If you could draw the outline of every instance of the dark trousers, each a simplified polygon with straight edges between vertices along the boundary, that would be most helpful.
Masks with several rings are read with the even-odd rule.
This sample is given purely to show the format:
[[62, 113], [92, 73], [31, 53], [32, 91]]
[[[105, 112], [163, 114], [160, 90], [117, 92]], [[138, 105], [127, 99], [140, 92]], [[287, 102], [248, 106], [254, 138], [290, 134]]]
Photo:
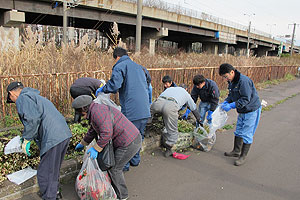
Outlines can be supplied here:
[[[146, 125], [148, 121], [148, 118], [144, 119], [143, 119], [132, 121], [131, 121], [136, 127], [139, 131], [141, 135], [142, 139], [143, 142], [144, 138], [144, 133]], [[124, 167], [125, 169], [129, 169], [130, 164], [134, 166], [135, 166], [139, 165], [141, 157], [140, 159], [140, 149], [132, 158]]]
[[124, 199], [128, 197], [128, 190], [126, 185], [124, 176], [123, 171], [123, 167], [132, 157], [134, 155], [138, 152], [141, 147], [141, 143], [142, 143], [140, 134], [132, 143], [131, 143], [126, 147], [122, 147], [115, 149], [114, 153], [115, 159], [115, 166], [109, 170], [108, 171], [112, 181], [112, 185], [117, 195], [118, 199]]
[[43, 199], [50, 200], [56, 200], [59, 183], [60, 168], [68, 147], [70, 141], [70, 137], [62, 142], [55, 146], [49, 150], [44, 154], [41, 157], [40, 163], [37, 172], [37, 177], [41, 195]]

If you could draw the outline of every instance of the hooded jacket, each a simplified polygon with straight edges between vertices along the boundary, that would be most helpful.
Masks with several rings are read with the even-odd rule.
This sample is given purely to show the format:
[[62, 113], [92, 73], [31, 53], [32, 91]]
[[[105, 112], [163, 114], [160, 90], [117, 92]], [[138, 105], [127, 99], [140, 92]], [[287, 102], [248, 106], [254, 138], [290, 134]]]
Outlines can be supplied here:
[[41, 156], [53, 147], [62, 142], [68, 138], [72, 137], [71, 132], [63, 116], [48, 99], [39, 95], [41, 93], [37, 90], [32, 88], [26, 87], [21, 92], [19, 96], [16, 101], [16, 105], [19, 117], [24, 126], [24, 130], [22, 136], [25, 139], [30, 141], [33, 140], [36, 142], [40, 150], [40, 156]]

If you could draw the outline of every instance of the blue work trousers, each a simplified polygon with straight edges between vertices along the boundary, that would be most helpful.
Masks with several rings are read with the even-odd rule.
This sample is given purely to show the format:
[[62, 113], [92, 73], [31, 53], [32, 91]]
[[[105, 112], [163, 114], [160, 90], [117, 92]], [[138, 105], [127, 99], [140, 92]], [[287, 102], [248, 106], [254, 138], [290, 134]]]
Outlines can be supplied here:
[[[139, 131], [142, 137], [142, 142], [144, 139], [144, 133], [146, 125], [148, 121], [148, 118], [144, 118], [146, 119], [134, 120], [136, 121], [131, 121], [136, 127]], [[140, 150], [139, 150], [128, 163], [124, 166], [124, 170], [127, 170], [128, 171], [130, 164], [134, 166], [135, 166], [139, 165], [140, 161]]]
[[204, 123], [206, 114], [210, 109], [211, 105], [210, 107], [210, 103], [206, 102], [202, 102], [202, 100], [199, 105], [199, 110], [200, 118], [202, 122], [203, 123]]
[[234, 133], [236, 137], [237, 136], [243, 138], [243, 142], [246, 144], [252, 144], [254, 135], [257, 127], [258, 126], [261, 114], [261, 107], [256, 110], [252, 112], [246, 113], [239, 113], [237, 121], [236, 129]]

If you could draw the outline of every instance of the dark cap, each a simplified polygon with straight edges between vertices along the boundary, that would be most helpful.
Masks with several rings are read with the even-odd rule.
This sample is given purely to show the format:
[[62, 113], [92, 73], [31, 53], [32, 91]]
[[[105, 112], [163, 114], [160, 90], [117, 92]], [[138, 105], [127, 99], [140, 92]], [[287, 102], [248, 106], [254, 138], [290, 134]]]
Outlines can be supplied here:
[[7, 87], [7, 91], [8, 95], [7, 96], [7, 103], [15, 103], [10, 99], [10, 95], [9, 92], [13, 90], [18, 87], [24, 87], [22, 83], [20, 82], [11, 82]]
[[72, 103], [72, 107], [76, 109], [82, 108], [91, 104], [93, 100], [91, 96], [87, 95], [81, 95], [77, 97], [76, 97]]

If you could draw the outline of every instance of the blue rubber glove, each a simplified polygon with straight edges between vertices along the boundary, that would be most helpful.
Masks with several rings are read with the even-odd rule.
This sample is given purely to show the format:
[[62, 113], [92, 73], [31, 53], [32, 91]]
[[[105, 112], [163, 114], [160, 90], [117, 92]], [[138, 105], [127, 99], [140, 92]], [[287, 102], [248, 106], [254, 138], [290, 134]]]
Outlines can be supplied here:
[[221, 105], [221, 107], [226, 104], [228, 104], [228, 102], [227, 101], [223, 101], [225, 102], [221, 103], [220, 107]]
[[190, 109], [189, 111], [188, 107], [185, 113], [182, 117], [182, 119], [187, 120], [188, 116], [191, 111]]
[[26, 156], [31, 156], [30, 152], [29, 152], [31, 141], [29, 141], [25, 139], [22, 138], [21, 141], [22, 142], [21, 146], [24, 153], [28, 155]]
[[224, 106], [221, 106], [222, 109], [227, 112], [232, 109], [235, 109], [236, 107], [235, 102], [231, 102], [233, 103], [229, 103], [222, 105]]
[[103, 87], [105, 86], [103, 86], [97, 89], [95, 94], [96, 96], [97, 97], [100, 92], [103, 92]]
[[84, 147], [85, 146], [80, 143], [78, 143], [75, 148], [75, 151], [82, 151]]
[[87, 151], [87, 154], [91, 154], [89, 155], [91, 159], [96, 159], [98, 154], [98, 151], [94, 149], [96, 148], [92, 147]]
[[211, 123], [212, 119], [212, 113], [214, 112], [209, 110], [207, 116], [208, 123]]
[[153, 89], [151, 83], [150, 82], [148, 89], [149, 99], [149, 103], [151, 106], [152, 102], [152, 91]]

